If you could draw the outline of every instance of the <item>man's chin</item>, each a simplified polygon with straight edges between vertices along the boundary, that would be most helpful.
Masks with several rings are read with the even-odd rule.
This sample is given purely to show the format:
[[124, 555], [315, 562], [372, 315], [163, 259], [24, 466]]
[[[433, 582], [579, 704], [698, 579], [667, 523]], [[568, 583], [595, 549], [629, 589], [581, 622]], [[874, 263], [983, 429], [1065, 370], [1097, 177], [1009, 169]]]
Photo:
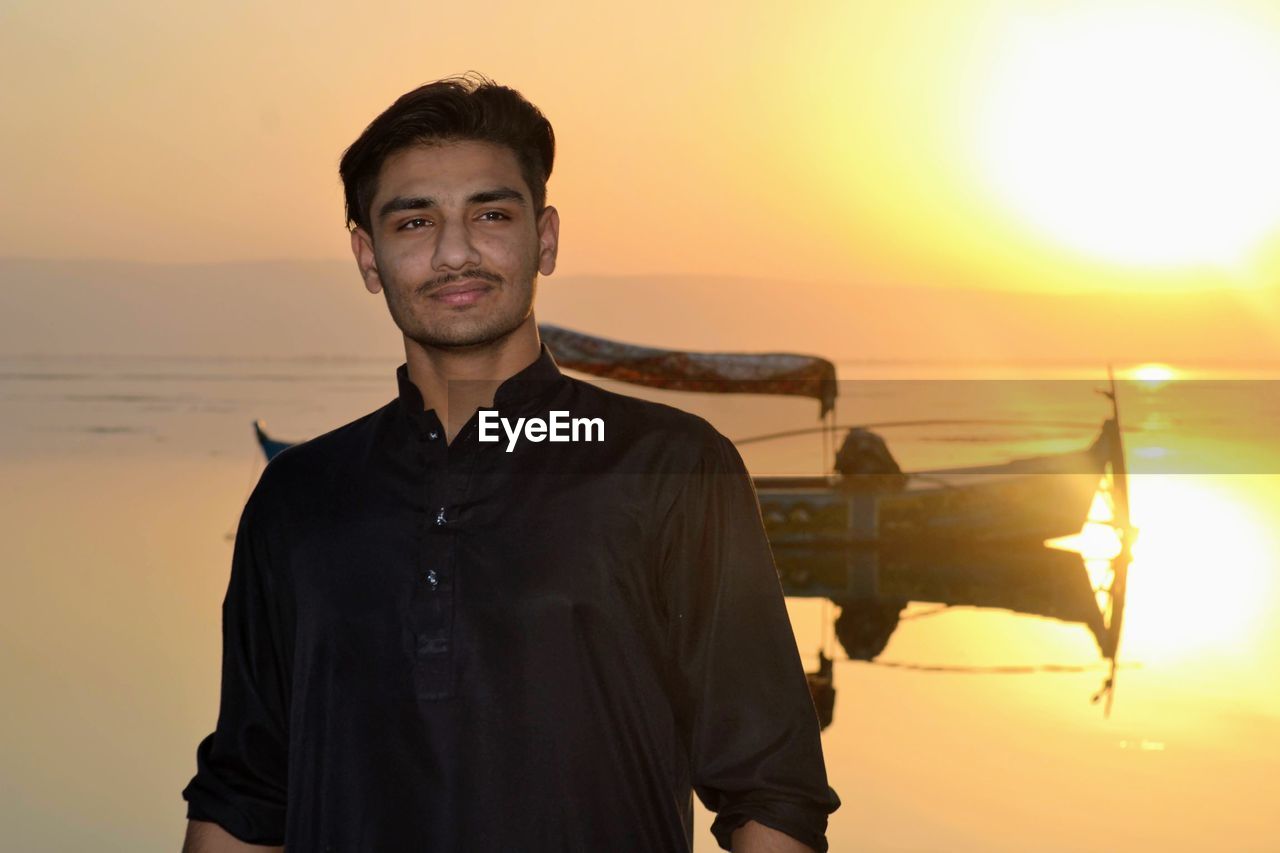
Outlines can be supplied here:
[[489, 327], [459, 327], [434, 329], [409, 336], [424, 348], [454, 350], [480, 349], [497, 344], [512, 334], [520, 325], [515, 326]]

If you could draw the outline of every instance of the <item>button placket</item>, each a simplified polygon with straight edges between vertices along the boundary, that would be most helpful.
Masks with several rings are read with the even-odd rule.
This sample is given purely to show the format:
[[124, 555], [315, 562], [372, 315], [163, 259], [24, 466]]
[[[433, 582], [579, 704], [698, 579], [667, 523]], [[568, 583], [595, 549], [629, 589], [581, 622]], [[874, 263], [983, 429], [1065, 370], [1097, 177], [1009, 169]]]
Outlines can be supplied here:
[[424, 523], [418, 574], [414, 586], [409, 639], [412, 651], [416, 692], [425, 702], [451, 698], [455, 691], [454, 619], [458, 523], [464, 495], [457, 487], [459, 479], [465, 479], [473, 459], [456, 439], [452, 446], [442, 442], [443, 434], [433, 425], [432, 430], [421, 433], [424, 459], [428, 460], [423, 473]]

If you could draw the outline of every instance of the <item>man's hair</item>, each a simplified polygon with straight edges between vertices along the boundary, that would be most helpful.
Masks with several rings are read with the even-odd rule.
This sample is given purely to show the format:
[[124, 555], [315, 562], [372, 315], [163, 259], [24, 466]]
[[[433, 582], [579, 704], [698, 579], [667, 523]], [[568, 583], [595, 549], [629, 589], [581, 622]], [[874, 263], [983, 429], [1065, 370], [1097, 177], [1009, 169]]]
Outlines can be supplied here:
[[514, 152], [523, 177], [531, 192], [534, 212], [539, 215], [545, 207], [546, 183], [552, 170], [555, 144], [553, 129], [545, 116], [516, 90], [498, 84], [480, 74], [471, 72], [429, 83], [404, 94], [368, 125], [357, 140], [344, 152], [339, 167], [345, 193], [347, 227], [358, 226], [372, 234], [369, 208], [376, 193], [379, 173], [386, 158], [397, 151], [414, 146], [459, 141], [482, 141], [505, 146]]

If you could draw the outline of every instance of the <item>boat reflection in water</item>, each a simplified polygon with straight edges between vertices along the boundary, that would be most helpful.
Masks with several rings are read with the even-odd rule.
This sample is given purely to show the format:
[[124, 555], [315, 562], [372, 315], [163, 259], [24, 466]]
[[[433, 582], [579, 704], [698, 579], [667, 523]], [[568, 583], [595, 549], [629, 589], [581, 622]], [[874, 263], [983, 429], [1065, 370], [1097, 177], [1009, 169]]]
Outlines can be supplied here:
[[[1109, 561], [1110, 567], [1099, 588], [1083, 554], [1045, 546], [978, 547], [949, 550], [921, 549], [868, 550], [854, 556], [846, 576], [813, 574], [806, 566], [786, 559], [779, 561], [784, 590], [789, 597], [827, 597], [842, 608], [834, 626], [835, 635], [849, 660], [874, 661], [883, 651], [911, 605], [933, 603], [945, 607], [991, 608], [1078, 624], [1091, 633], [1102, 657], [1111, 662], [1111, 671], [1099, 692], [1110, 700], [1123, 613], [1123, 584], [1130, 558], [1126, 549]], [[820, 652], [818, 670], [809, 674], [810, 687], [823, 728], [831, 723], [834, 711], [833, 659]], [[833, 588], [846, 578], [859, 589], [838, 591]], [[939, 612], [927, 609], [922, 615]]]

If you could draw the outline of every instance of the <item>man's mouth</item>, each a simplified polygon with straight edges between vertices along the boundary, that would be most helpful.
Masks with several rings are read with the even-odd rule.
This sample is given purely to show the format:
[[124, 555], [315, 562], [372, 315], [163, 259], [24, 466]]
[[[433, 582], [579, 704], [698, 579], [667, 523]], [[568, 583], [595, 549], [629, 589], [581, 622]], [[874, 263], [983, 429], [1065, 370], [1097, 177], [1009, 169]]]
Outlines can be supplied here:
[[441, 287], [430, 294], [431, 298], [449, 305], [455, 306], [472, 304], [480, 299], [492, 289], [492, 283], [476, 279], [468, 279]]

